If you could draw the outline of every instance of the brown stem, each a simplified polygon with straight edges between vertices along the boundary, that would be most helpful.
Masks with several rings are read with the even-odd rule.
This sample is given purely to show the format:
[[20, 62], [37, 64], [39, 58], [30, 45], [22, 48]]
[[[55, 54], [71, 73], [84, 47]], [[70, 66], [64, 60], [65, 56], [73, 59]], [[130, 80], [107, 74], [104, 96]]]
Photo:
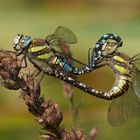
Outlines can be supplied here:
[[41, 125], [43, 126], [44, 130], [46, 130], [46, 133], [41, 134], [41, 137], [48, 140], [60, 140], [58, 139], [65, 140], [85, 140], [86, 138], [81, 129], [73, 129], [70, 131], [68, 131], [62, 127], [60, 125], [63, 118], [63, 114], [58, 104], [54, 102], [49, 100], [45, 101], [44, 97], [40, 95], [41, 93], [40, 86], [37, 80], [34, 79], [30, 73], [21, 73], [20, 70], [20, 60], [19, 60], [14, 52], [0, 50], [0, 75], [2, 79], [2, 81], [1, 85], [2, 85], [8, 89], [16, 90], [20, 89], [21, 93], [21, 97], [25, 102], [28, 108], [28, 111], [33, 115], [37, 117], [37, 122]]

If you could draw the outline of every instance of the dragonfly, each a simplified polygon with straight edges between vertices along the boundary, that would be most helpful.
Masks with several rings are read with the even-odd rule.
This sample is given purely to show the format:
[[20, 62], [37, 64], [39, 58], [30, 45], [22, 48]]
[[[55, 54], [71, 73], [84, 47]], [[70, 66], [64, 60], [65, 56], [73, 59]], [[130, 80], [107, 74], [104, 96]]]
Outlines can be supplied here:
[[[74, 79], [70, 80], [71, 78], [66, 82], [68, 82], [89, 93], [97, 97], [99, 97], [107, 100], [111, 100], [118, 97], [123, 95], [124, 94], [125, 94], [129, 87], [130, 80], [130, 76], [129, 71], [131, 65], [129, 59], [130, 58], [126, 55], [118, 52], [118, 47], [121, 47], [122, 45], [122, 41], [120, 37], [111, 33], [106, 33], [108, 34], [103, 35], [96, 44], [95, 48], [92, 49], [95, 50], [91, 52], [93, 52], [92, 57], [91, 57], [95, 64], [94, 66], [92, 62], [90, 63], [88, 67], [93, 70], [107, 65], [112, 69], [115, 74], [116, 78], [116, 79], [113, 86], [109, 92], [104, 92], [96, 90], [92, 88], [88, 88], [86, 85], [79, 82], [76, 86]], [[41, 71], [46, 71], [43, 69], [48, 69], [46, 68], [40, 68], [40, 67], [33, 59], [29, 61], [34, 64], [35, 67]], [[65, 76], [63, 76], [65, 80]], [[111, 43], [110, 41], [111, 39]], [[64, 74], [60, 74], [62, 75]], [[61, 80], [61, 76], [60, 77]]]
[[[77, 38], [75, 34], [69, 29], [65, 27], [61, 26], [58, 26], [53, 34], [48, 35], [46, 38], [47, 39], [43, 39], [37, 38], [39, 39], [33, 39], [29, 36], [24, 35], [20, 34], [17, 35], [14, 40], [13, 47], [17, 52], [17, 55], [23, 55], [21, 62], [22, 63], [23, 61], [25, 65], [20, 67], [26, 68], [24, 67], [27, 67], [27, 63], [26, 56], [31, 63], [33, 62], [30, 60], [35, 60], [44, 64], [48, 64], [44, 66], [47, 67], [47, 65], [48, 65], [57, 69], [67, 72], [79, 75], [80, 74], [82, 74], [86, 72], [90, 72], [90, 68], [83, 63], [72, 57], [69, 57], [60, 52], [55, 49], [54, 50], [54, 46], [58, 46], [60, 42], [64, 42], [68, 44], [73, 44], [77, 43]], [[75, 67], [74, 66], [70, 64], [68, 59], [72, 59], [79, 64], [85, 65], [83, 69]]]
[[[114, 85], [110, 92], [106, 93], [105, 94], [100, 92], [100, 95], [97, 91], [93, 94], [95, 94], [95, 96], [101, 96], [101, 98], [107, 99], [109, 100], [113, 98], [120, 96], [126, 92], [124, 91], [123, 93], [123, 90], [117, 91], [120, 88], [117, 88], [118, 82], [118, 76], [121, 80], [122, 77], [122, 82], [125, 83], [121, 86], [125, 86], [128, 87], [128, 82], [126, 81], [130, 79], [125, 79], [125, 75], [124, 77], [121, 73], [121, 77], [119, 71], [117, 73], [117, 68], [120, 67], [118, 63], [120, 62], [121, 64], [122, 58], [116, 54], [118, 54], [117, 49], [122, 46], [122, 42], [121, 38], [117, 35], [111, 33], [107, 33], [102, 36], [97, 42], [95, 46], [95, 48], [93, 48], [92, 53], [91, 60], [88, 58], [90, 60], [88, 65], [85, 64], [83, 68], [77, 68], [68, 63], [67, 58], [62, 53], [58, 53], [55, 49], [50, 46], [57, 45], [58, 45], [59, 41], [59, 40], [63, 39], [65, 42], [65, 40], [69, 43], [76, 43], [76, 37], [72, 31], [64, 27], [58, 27], [55, 32], [47, 37], [46, 40], [40, 39], [32, 39], [29, 36], [17, 35], [14, 41], [14, 48], [18, 53], [18, 55], [23, 54], [23, 59], [25, 63], [25, 67], [27, 67], [26, 56], [27, 56], [30, 62], [39, 70], [44, 69], [44, 65], [41, 69], [38, 67], [42, 67], [35, 60], [43, 62], [43, 64], [48, 64], [50, 66], [60, 71], [60, 70], [64, 72], [70, 72], [76, 74], [81, 74], [85, 73], [90, 72], [98, 68], [108, 65], [112, 68], [117, 67], [114, 71], [116, 73], [116, 78], [115, 87]], [[82, 63], [77, 60], [73, 59], [77, 62]], [[114, 59], [121, 59], [119, 60], [118, 61]], [[47, 66], [45, 65], [45, 69]], [[58, 68], [59, 65], [59, 70]]]
[[[126, 122], [126, 121], [135, 117], [139, 117], [140, 115], [140, 87], [139, 89], [140, 83], [140, 71], [139, 66], [140, 58], [140, 54], [138, 54], [131, 58], [127, 55], [119, 52], [115, 53], [112, 55], [106, 55], [107, 53], [105, 52], [101, 52], [103, 53], [98, 53], [103, 55], [100, 56], [107, 62], [108, 62], [107, 65], [112, 69], [116, 76], [116, 79], [113, 85], [113, 86], [109, 92], [104, 92], [104, 96], [103, 96], [99, 94], [98, 97], [102, 97], [107, 96], [106, 100], [107, 99], [114, 99], [111, 103], [108, 109], [108, 113], [107, 115], [109, 123], [113, 126], [120, 126]], [[94, 59], [96, 55], [101, 59], [99, 56], [97, 51], [95, 54], [97, 54], [94, 56], [93, 54], [93, 59], [94, 61], [97, 59]], [[102, 92], [98, 91], [95, 90], [96, 94], [97, 93], [101, 93]], [[90, 91], [95, 91], [91, 87]], [[101, 46], [99, 50], [103, 50]], [[121, 41], [120, 44], [122, 44]]]
[[[139, 101], [140, 95], [140, 87], [139, 89], [140, 81], [140, 69], [138, 68], [140, 63], [140, 54], [135, 55], [134, 57], [130, 57], [127, 55], [123, 53], [118, 52], [117, 50], [116, 43], [105, 42], [104, 44], [99, 47], [95, 48], [94, 50], [98, 49], [99, 52], [93, 52], [92, 60], [96, 61], [99, 61], [95, 64], [97, 65], [102, 62], [104, 63], [102, 66], [108, 65], [113, 71], [116, 77], [116, 79], [110, 91], [106, 92], [101, 91], [87, 85], [73, 78], [68, 76], [64, 73], [61, 71], [57, 71], [54, 69], [47, 69], [49, 68], [43, 69], [43, 71], [47, 74], [56, 77], [71, 84], [76, 87], [84, 91], [85, 92], [97, 97], [100, 98], [107, 100], [112, 100], [112, 101], [108, 109], [108, 120], [112, 126], [119, 126], [123, 124], [128, 120], [134, 117], [139, 116], [140, 116], [140, 99]], [[38, 69], [41, 69], [41, 67], [38, 67]], [[98, 60], [103, 60], [101, 62]], [[123, 43], [118, 43], [121, 44]], [[112, 47], [112, 52], [111, 50]]]
[[[76, 80], [76, 79], [73, 78], [68, 76], [65, 72], [69, 71], [70, 73], [70, 68], [69, 70], [63, 69], [63, 71], [55, 69], [56, 68], [49, 65], [52, 71], [50, 73], [50, 69], [47, 68], [49, 67], [42, 68], [42, 67], [37, 64], [39, 63], [34, 62], [34, 58], [29, 60], [34, 64], [35, 67], [41, 71], [43, 71], [47, 74], [58, 78], [69, 83], [82, 90], [90, 94], [103, 99], [108, 100], [113, 100], [110, 105], [108, 111], [108, 119], [112, 126], [118, 126], [122, 124], [128, 119], [138, 114], [139, 116], [140, 105], [139, 100], [140, 92], [139, 94], [140, 75], [140, 71], [136, 65], [134, 64], [140, 60], [139, 56], [140, 56], [139, 54], [131, 58], [125, 54], [118, 52], [118, 48], [122, 46], [123, 43], [120, 37], [111, 33], [106, 33], [108, 34], [103, 35], [97, 42], [95, 46], [96, 47], [92, 49], [92, 54], [89, 53], [88, 58], [89, 62], [85, 69], [85, 67], [81, 68], [82, 71], [84, 70], [84, 72], [77, 72], [77, 69], [75, 73], [82, 74], [86, 72], [89, 72], [101, 67], [108, 65], [113, 71], [116, 77], [116, 79], [113, 86], [109, 92], [104, 92], [96, 89]], [[45, 43], [51, 41], [51, 37], [52, 38], [52, 46], [57, 45], [58, 41], [58, 37], [60, 35], [55, 36], [56, 33], [47, 37], [46, 41], [43, 40]], [[51, 50], [49, 53], [42, 53], [44, 54], [49, 54], [53, 52], [53, 55], [50, 56], [55, 56], [60, 62], [60, 59], [61, 58], [64, 58], [61, 62], [64, 62], [65, 56], [64, 57], [61, 53], [59, 59], [54, 49], [52, 49], [48, 44], [50, 43], [47, 43], [47, 45], [43, 43], [44, 46], [49, 46], [48, 48]], [[19, 39], [16, 40], [14, 44], [16, 44], [20, 46]], [[37, 51], [35, 51], [36, 52], [37, 60], [40, 53], [41, 55], [43, 54]], [[20, 53], [26, 51], [23, 49], [27, 47], [23, 47]], [[71, 69], [72, 67], [66, 60], [66, 64], [70, 66]], [[42, 47], [38, 50], [43, 52], [44, 52], [44, 50], [42, 51]], [[34, 46], [31, 52], [32, 53], [34, 53]], [[17, 51], [18, 46], [14, 45]], [[30, 42], [29, 44], [26, 42], [28, 45], [24, 45], [29, 47]], [[56, 62], [51, 64], [53, 65], [57, 63]], [[36, 47], [40, 47], [40, 42], [38, 46]], [[48, 62], [44, 61], [44, 64]], [[129, 113], [130, 109], [131, 107], [131, 112]], [[44, 60], [49, 60], [47, 56], [47, 59]], [[63, 66], [58, 65], [62, 68]], [[53, 41], [56, 39], [57, 41]], [[69, 41], [68, 39], [65, 40]]]
[[[126, 76], [124, 79], [124, 77], [121, 79], [116, 79], [115, 84], [117, 80], [118, 84], [119, 83], [118, 85], [114, 84], [114, 85], [110, 91], [115, 88], [120, 90], [114, 90], [114, 94], [110, 94], [109, 96], [109, 92], [104, 92], [96, 89], [85, 84], [80, 81], [76, 80], [76, 79], [69, 76], [65, 73], [61, 71], [57, 71], [57, 70], [51, 67], [49, 68], [42, 69], [42, 67], [39, 67], [38, 64], [35, 63], [36, 66], [37, 64], [38, 69], [42, 70], [48, 75], [50, 75], [60, 79], [68, 83], [93, 96], [107, 100], [112, 100], [110, 105], [108, 109], [108, 113], [107, 115], [109, 123], [113, 126], [119, 126], [123, 125], [126, 121], [131, 119], [135, 117], [139, 117], [140, 115], [140, 86], [139, 88], [140, 80], [140, 70], [136, 65], [137, 62], [136, 57], [130, 58], [128, 57], [130, 64], [129, 66], [130, 70]], [[125, 82], [126, 83], [125, 86], [122, 87], [122, 86]]]
[[108, 109], [108, 120], [112, 126], [119, 126], [125, 123], [126, 121], [131, 119], [135, 117], [139, 117], [140, 115], [140, 69], [138, 67], [140, 60], [140, 54], [138, 54], [131, 58], [130, 59], [131, 69], [129, 73], [130, 75], [130, 81], [129, 88], [126, 93], [126, 94], [112, 101]]

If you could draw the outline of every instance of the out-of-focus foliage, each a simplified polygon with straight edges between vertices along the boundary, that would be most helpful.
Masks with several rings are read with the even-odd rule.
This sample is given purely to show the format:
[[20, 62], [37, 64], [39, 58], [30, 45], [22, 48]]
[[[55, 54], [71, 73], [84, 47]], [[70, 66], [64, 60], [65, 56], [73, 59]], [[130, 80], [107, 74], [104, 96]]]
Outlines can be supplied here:
[[[74, 57], [86, 63], [87, 63], [87, 55], [89, 47], [94, 47], [95, 43], [100, 37], [103, 34], [107, 32], [112, 32], [121, 36], [124, 41], [124, 45], [120, 50], [132, 56], [140, 51], [139, 43], [140, 44], [140, 0], [105, 0], [70, 0], [72, 1], [64, 0], [0, 0], [0, 48], [13, 50], [12, 45], [13, 39], [17, 33], [22, 33], [30, 35], [33, 37], [39, 37], [44, 38], [53, 32], [57, 26], [61, 25], [70, 28], [78, 36], [78, 44], [71, 46], [71, 49]], [[75, 94], [77, 102], [81, 102], [79, 122], [80, 122], [83, 129], [88, 132], [93, 127], [97, 127], [98, 131], [97, 140], [106, 140], [110, 139], [117, 140], [119, 139], [136, 140], [140, 137], [139, 131], [140, 127], [140, 119], [133, 120], [121, 127], [117, 128], [112, 128], [108, 123], [106, 117], [107, 108], [110, 102], [94, 98], [79, 90], [75, 89]], [[37, 133], [40, 129], [34, 121], [34, 119], [27, 111], [24, 105], [18, 97], [19, 96], [18, 92], [10, 91], [0, 87], [0, 139], [4, 140], [8, 140], [11, 138], [15, 140], [32, 140], [30, 139], [38, 140]], [[71, 126], [71, 117], [68, 108], [68, 104], [63, 95], [62, 86], [59, 80], [46, 76], [42, 83], [42, 92], [47, 91], [46, 97], [55, 100], [62, 105], [65, 113], [64, 124]], [[102, 90], [108, 90], [111, 86], [114, 78], [112, 72], [107, 68], [103, 68], [86, 75], [78, 76], [78, 79], [83, 81], [90, 85]]]

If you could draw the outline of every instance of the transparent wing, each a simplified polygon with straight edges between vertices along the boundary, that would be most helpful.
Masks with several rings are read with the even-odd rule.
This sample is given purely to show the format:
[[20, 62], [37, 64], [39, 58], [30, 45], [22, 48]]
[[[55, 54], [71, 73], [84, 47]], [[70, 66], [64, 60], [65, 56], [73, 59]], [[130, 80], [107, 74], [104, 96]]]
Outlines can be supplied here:
[[65, 55], [64, 53], [57, 51], [56, 51], [58, 54], [59, 55], [73, 61], [74, 62], [75, 62], [81, 65], [86, 66], [88, 65], [86, 64], [83, 62], [82, 62], [71, 56]]
[[133, 78], [133, 84], [134, 90], [136, 95], [140, 98], [140, 70], [138, 69], [138, 65], [136, 64], [140, 64], [140, 63], [137, 63], [133, 64], [132, 74]]
[[[35, 59], [30, 59], [29, 61], [33, 64], [36, 69], [33, 71], [32, 76], [36, 78], [37, 78], [37, 79], [39, 82], [43, 79], [44, 75], [43, 70], [47, 68], [48, 67], [49, 67], [47, 64], [42, 62]], [[59, 83], [57, 79], [53, 77], [48, 76], [44, 78], [47, 80], [45, 81], [46, 85], [46, 86], [50, 86], [59, 85], [60, 83], [60, 81]]]
[[56, 36], [64, 41], [66, 41], [68, 43], [72, 44], [77, 42], [77, 38], [75, 34], [69, 29], [61, 26], [57, 27], [57, 28], [55, 32], [55, 34]]
[[131, 58], [132, 63], [133, 62], [140, 61], [140, 53], [138, 54], [137, 54]]
[[[139, 78], [137, 77], [135, 77], [134, 81], [133, 79], [133, 84], [136, 96], [137, 95], [140, 99], [140, 78], [139, 80], [140, 76]], [[137, 74], [137, 76], [138, 76], [138, 75]]]
[[54, 46], [59, 45], [59, 42], [62, 41], [67, 42], [65, 43], [73, 44], [77, 43], [77, 38], [75, 34], [69, 29], [65, 27], [61, 26], [58, 26], [54, 33], [55, 34], [52, 34], [46, 37], [46, 41], [51, 45]]
[[[35, 68], [38, 68], [36, 69], [40, 71], [39, 72], [35, 71], [33, 75], [37, 75], [42, 71], [48, 67], [54, 67], [59, 69], [63, 69], [63, 67], [58, 66], [54, 64], [50, 64], [48, 59], [41, 60], [34, 58], [28, 60], [33, 64]], [[78, 66], [78, 67], [76, 66], [74, 66], [78, 68], [80, 66], [81, 67], [83, 67], [83, 64], [85, 68], [86, 64], [84, 64], [84, 63], [77, 60], [71, 57], [69, 58], [68, 56], [67, 62], [70, 66], [72, 64], [70, 63], [69, 63], [68, 59], [74, 60], [73, 61], [75, 65], [77, 62]], [[66, 56], [62, 55], [62, 58], [66, 57], [67, 58]], [[68, 71], [67, 74], [70, 74]], [[73, 63], [72, 66], [73, 67], [74, 67]]]
[[36, 69], [33, 73], [34, 76], [36, 76], [40, 74], [40, 72], [44, 71], [42, 70], [48, 67], [48, 63], [44, 62], [46, 61], [41, 61], [37, 59], [33, 58], [29, 59], [28, 59], [33, 65]]
[[123, 104], [124, 100], [124, 96], [120, 96], [122, 97], [119, 97], [113, 100], [110, 105], [108, 109], [108, 113], [107, 116], [109, 123], [113, 126], [119, 126], [123, 124], [124, 124], [127, 119], [127, 117], [125, 113]]
[[108, 119], [109, 123], [113, 126], [119, 126], [123, 124], [129, 119], [131, 119], [135, 117], [139, 117], [140, 115], [140, 103], [139, 99], [136, 95], [132, 84], [131, 87], [130, 87], [128, 92], [124, 95], [112, 101], [109, 107], [108, 112]]

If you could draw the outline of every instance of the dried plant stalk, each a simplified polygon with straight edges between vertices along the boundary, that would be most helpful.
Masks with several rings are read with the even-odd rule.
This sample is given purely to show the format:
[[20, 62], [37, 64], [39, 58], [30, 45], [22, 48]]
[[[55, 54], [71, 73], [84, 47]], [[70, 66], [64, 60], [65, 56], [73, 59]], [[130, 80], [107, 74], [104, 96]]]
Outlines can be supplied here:
[[40, 85], [37, 80], [33, 78], [31, 74], [27, 73], [20, 73], [20, 60], [19, 60], [14, 52], [0, 50], [0, 75], [2, 79], [1, 85], [2, 85], [8, 89], [16, 90], [20, 89], [22, 99], [24, 100], [28, 108], [29, 112], [33, 115], [37, 117], [37, 122], [41, 125], [43, 126], [44, 130], [46, 130], [46, 132], [41, 134], [41, 137], [47, 140], [83, 140], [87, 139], [83, 132], [82, 129], [76, 128], [78, 129], [73, 129], [69, 131], [66, 129], [60, 126], [61, 123], [63, 118], [63, 114], [58, 104], [52, 101], [45, 101], [44, 97], [40, 95]]

